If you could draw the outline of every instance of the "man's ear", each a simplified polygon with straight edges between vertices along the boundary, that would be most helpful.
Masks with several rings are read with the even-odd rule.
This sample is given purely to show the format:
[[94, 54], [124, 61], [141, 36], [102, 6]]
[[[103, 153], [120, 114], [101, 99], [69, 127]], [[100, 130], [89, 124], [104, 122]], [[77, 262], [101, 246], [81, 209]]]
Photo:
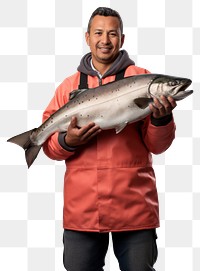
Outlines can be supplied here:
[[120, 48], [123, 46], [125, 38], [125, 36], [126, 35], [122, 34], [121, 39], [121, 47]]
[[85, 39], [88, 46], [89, 46], [89, 33], [87, 31], [85, 34]]

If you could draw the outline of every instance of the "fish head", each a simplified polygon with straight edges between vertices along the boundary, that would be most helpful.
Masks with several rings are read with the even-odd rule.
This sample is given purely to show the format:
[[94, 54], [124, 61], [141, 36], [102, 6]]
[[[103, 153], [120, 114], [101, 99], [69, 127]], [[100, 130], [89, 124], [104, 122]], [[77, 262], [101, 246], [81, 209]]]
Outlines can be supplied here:
[[155, 97], [159, 99], [160, 96], [163, 95], [167, 97], [170, 96], [174, 98], [174, 100], [178, 101], [183, 99], [192, 94], [194, 90], [187, 90], [187, 89], [192, 82], [190, 79], [186, 78], [177, 77], [166, 75], [156, 75], [151, 82], [149, 86], [149, 93], [151, 97]]

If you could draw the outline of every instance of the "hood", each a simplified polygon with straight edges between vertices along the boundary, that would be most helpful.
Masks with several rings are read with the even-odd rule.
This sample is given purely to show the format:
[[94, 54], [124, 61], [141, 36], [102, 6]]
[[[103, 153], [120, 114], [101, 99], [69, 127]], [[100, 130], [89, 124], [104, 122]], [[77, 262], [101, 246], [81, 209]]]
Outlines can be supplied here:
[[[118, 56], [111, 66], [109, 70], [101, 77], [104, 78], [108, 76], [114, 75], [124, 69], [131, 65], [135, 65], [134, 61], [130, 59], [128, 53], [124, 50], [120, 50]], [[80, 64], [77, 69], [80, 72], [93, 76], [97, 76], [97, 72], [91, 68], [91, 60], [92, 58], [91, 53], [87, 53], [86, 56], [85, 54], [81, 60]]]

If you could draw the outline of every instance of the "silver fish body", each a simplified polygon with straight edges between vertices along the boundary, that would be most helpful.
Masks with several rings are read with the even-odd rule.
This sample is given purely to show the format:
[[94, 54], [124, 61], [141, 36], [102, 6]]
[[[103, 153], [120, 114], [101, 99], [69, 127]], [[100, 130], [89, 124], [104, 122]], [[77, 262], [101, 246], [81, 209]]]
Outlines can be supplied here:
[[[49, 136], [57, 131], [61, 132], [66, 131], [73, 116], [77, 117], [78, 126], [81, 127], [92, 121], [104, 130], [113, 129], [118, 133], [128, 124], [142, 119], [150, 114], [149, 103], [152, 103], [154, 97], [160, 98], [161, 95], [172, 96], [176, 101], [181, 100], [190, 95], [194, 91], [185, 89], [193, 82], [189, 79], [159, 74], [143, 74], [125, 78], [121, 80], [94, 88], [83, 90], [76, 90], [71, 93], [71, 100], [53, 114], [39, 127], [33, 130], [14, 137], [8, 140], [21, 146], [27, 151], [27, 157], [30, 152], [30, 146], [36, 150], [46, 141]], [[26, 162], [30, 167], [36, 157]], [[28, 136], [28, 140], [22, 139], [26, 136]]]

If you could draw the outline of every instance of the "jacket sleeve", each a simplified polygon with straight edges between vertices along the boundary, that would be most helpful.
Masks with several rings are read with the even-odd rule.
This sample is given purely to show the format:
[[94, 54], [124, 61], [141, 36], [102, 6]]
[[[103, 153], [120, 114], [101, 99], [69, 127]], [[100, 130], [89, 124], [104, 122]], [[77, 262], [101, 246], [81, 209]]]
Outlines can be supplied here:
[[[75, 149], [70, 149], [70, 147], [68, 151], [66, 147], [65, 149], [59, 142], [59, 138], [60, 136], [59, 132], [57, 132], [53, 134], [44, 142], [43, 146], [43, 150], [46, 155], [50, 158], [54, 160], [65, 160], [74, 154]], [[43, 114], [43, 122], [48, 118], [68, 101], [67, 93], [70, 93], [71, 85], [70, 87], [70, 83], [66, 78], [65, 81], [56, 89], [55, 94], [54, 96], [45, 110]]]
[[160, 154], [167, 150], [169, 148], [173, 141], [175, 137], [175, 132], [176, 128], [174, 120], [172, 113], [170, 116], [165, 117], [161, 119], [155, 119], [151, 116], [148, 116], [144, 121], [142, 128], [142, 134], [144, 142], [149, 151], [154, 154]]

